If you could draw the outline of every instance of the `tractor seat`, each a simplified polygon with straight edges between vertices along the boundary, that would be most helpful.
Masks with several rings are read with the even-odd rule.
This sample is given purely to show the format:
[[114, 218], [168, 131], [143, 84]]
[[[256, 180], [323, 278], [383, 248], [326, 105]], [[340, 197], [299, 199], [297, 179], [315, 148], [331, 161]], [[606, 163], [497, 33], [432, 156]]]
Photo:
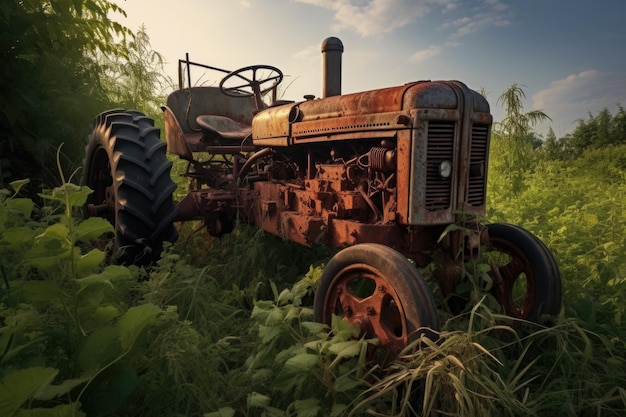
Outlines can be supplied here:
[[199, 115], [196, 119], [197, 124], [202, 130], [214, 135], [218, 135], [218, 136], [228, 140], [233, 140], [242, 141], [251, 134], [251, 126], [246, 126], [248, 125], [238, 123], [232, 119], [224, 116], [212, 115]]

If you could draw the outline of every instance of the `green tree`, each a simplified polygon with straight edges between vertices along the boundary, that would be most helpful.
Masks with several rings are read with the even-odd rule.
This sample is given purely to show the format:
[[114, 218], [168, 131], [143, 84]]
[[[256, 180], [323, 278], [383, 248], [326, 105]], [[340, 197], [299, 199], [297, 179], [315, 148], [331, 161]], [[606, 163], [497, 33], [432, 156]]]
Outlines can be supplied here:
[[626, 144], [626, 113], [624, 109], [621, 105], [618, 105], [618, 109], [617, 113], [613, 116], [612, 127], [612, 136], [613, 138], [612, 143], [619, 144]]
[[615, 145], [620, 145], [626, 143], [626, 114], [622, 106], [619, 106], [618, 111], [614, 116], [606, 107], [596, 115], [589, 113], [587, 120], [580, 119], [577, 126], [573, 132], [562, 139], [567, 150], [577, 157], [581, 156], [587, 149], [597, 149]]
[[542, 148], [544, 154], [546, 158], [551, 159], [559, 159], [562, 154], [562, 145], [556, 136], [554, 130], [550, 127], [543, 143]]
[[37, 192], [41, 183], [51, 186], [58, 184], [57, 169], [51, 157], [63, 143], [62, 165], [65, 171], [71, 171], [81, 164], [90, 121], [98, 113], [113, 107], [156, 108], [155, 90], [164, 83], [159, 72], [162, 68], [162, 60], [159, 54], [151, 50], [147, 34], [141, 29], [136, 36], [129, 29], [111, 19], [126, 15], [119, 6], [108, 0], [31, 0], [3, 2], [0, 6], [0, 153], [0, 187], [12, 180], [27, 177], [31, 179], [31, 192]]
[[120, 107], [139, 110], [156, 118], [161, 114], [159, 108], [165, 100], [165, 90], [174, 89], [173, 82], [163, 71], [164, 61], [162, 55], [152, 49], [149, 37], [144, 26], [141, 26], [132, 39], [127, 42], [124, 55], [115, 55], [99, 53], [94, 57], [102, 69], [100, 80], [107, 92], [110, 99]]
[[490, 165], [491, 170], [507, 178], [506, 190], [498, 190], [509, 196], [518, 194], [522, 188], [524, 174], [529, 170], [532, 165], [534, 154], [533, 150], [537, 147], [537, 137], [533, 129], [537, 123], [547, 120], [551, 120], [543, 111], [539, 110], [524, 112], [523, 100], [525, 99], [525, 94], [521, 86], [515, 83], [499, 97], [497, 102], [502, 105], [505, 111], [505, 115], [502, 121], [495, 124], [492, 137], [492, 145]]
[[0, 167], [0, 186], [12, 179], [28, 177], [46, 182], [56, 178], [56, 167], [48, 168], [54, 154], [60, 143], [66, 142], [67, 161], [78, 159], [89, 120], [88, 115], [110, 102], [97, 81], [100, 71], [96, 62], [88, 57], [88, 53], [98, 51], [114, 55], [123, 53], [123, 45], [114, 42], [130, 35], [130, 31], [110, 19], [109, 15], [124, 13], [118, 6], [106, 0], [4, 1], [0, 7], [0, 152], [3, 156]]

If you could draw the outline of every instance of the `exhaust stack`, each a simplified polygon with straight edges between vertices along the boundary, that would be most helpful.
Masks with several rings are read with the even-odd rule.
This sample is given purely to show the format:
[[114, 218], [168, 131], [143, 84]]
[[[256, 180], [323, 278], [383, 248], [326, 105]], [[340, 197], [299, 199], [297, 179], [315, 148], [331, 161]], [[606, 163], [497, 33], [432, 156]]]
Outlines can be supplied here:
[[321, 46], [321, 51], [323, 55], [323, 65], [322, 72], [323, 76], [322, 85], [322, 98], [332, 96], [341, 95], [342, 56], [344, 48], [341, 40], [335, 37], [329, 37], [324, 40]]

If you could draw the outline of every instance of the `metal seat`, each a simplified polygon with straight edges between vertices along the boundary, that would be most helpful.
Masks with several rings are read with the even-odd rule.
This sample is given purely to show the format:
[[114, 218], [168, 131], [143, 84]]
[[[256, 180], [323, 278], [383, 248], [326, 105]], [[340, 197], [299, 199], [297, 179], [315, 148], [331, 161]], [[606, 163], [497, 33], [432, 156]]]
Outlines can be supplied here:
[[242, 141], [251, 135], [251, 126], [236, 122], [236, 121], [228, 117], [216, 115], [200, 115], [196, 117], [196, 122], [201, 129], [210, 135], [208, 136], [215, 135], [219, 138], [236, 141]]

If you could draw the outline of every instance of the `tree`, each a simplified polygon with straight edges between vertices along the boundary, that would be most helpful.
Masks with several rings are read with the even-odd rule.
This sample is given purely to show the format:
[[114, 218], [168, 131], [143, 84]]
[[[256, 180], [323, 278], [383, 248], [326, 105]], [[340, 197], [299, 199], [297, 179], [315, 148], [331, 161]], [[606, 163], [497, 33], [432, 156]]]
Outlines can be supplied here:
[[524, 174], [531, 168], [534, 156], [534, 151], [537, 137], [533, 129], [537, 123], [547, 120], [551, 120], [541, 109], [524, 113], [523, 99], [525, 99], [525, 94], [521, 86], [514, 83], [499, 97], [497, 102], [502, 105], [505, 111], [505, 115], [502, 121], [495, 124], [492, 139], [492, 147], [490, 165], [490, 169], [507, 178], [508, 185], [505, 194], [511, 193], [516, 194], [520, 192], [522, 188]]
[[561, 141], [558, 140], [554, 131], [551, 126], [550, 127], [543, 143], [542, 148], [544, 154], [547, 159], [554, 160], [561, 158], [563, 148]]
[[110, 55], [124, 55], [124, 40], [132, 35], [128, 29], [110, 19], [108, 15], [125, 14], [119, 6], [106, 0], [4, 1], [0, 6], [0, 131], [0, 189], [10, 180], [28, 177], [36, 184], [42, 182], [52, 186], [56, 181], [56, 168], [52, 166], [56, 149], [64, 142], [64, 163], [71, 168], [82, 156], [89, 121], [94, 113], [112, 104], [106, 92], [98, 81], [102, 69], [91, 56], [97, 51]]
[[613, 116], [612, 127], [612, 142], [616, 144], [626, 144], [626, 113], [624, 109], [621, 105], [618, 105], [618, 109], [617, 113]]
[[577, 126], [572, 133], [567, 135], [560, 139], [564, 153], [564, 157], [580, 157], [588, 150], [605, 148], [611, 146], [626, 144], [626, 114], [622, 106], [618, 106], [618, 112], [613, 116], [606, 107], [596, 115], [589, 113], [586, 120], [580, 119]]
[[163, 92], [165, 88], [173, 89], [173, 81], [164, 73], [164, 60], [161, 54], [151, 49], [149, 37], [143, 25], [126, 44], [126, 52], [124, 56], [99, 53], [94, 56], [102, 69], [100, 81], [104, 86], [110, 99], [120, 107], [132, 109], [137, 109], [153, 116], [160, 112], [159, 107], [165, 100]]

